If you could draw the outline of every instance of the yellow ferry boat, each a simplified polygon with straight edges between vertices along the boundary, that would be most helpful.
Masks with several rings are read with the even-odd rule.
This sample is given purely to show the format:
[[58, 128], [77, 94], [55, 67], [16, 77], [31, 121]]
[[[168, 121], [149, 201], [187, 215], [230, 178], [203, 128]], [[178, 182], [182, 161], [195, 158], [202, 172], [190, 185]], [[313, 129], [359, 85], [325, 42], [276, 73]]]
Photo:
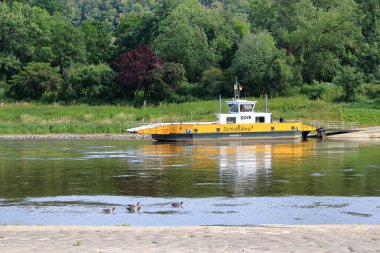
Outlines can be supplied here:
[[181, 123], [177, 122], [167, 123], [158, 123], [127, 129], [126, 132], [141, 134], [151, 134], [153, 139], [160, 141], [182, 141], [211, 140], [250, 139], [285, 139], [306, 138], [309, 133], [317, 130], [315, 127], [303, 124], [297, 121], [286, 122], [282, 120], [275, 122], [272, 121], [272, 113], [264, 112], [258, 112], [254, 111], [257, 101], [244, 100], [239, 98], [240, 88], [238, 84], [234, 84], [235, 95], [233, 100], [227, 101], [228, 113], [224, 115], [221, 111], [221, 99], [219, 99], [220, 107], [216, 122], [193, 122]]

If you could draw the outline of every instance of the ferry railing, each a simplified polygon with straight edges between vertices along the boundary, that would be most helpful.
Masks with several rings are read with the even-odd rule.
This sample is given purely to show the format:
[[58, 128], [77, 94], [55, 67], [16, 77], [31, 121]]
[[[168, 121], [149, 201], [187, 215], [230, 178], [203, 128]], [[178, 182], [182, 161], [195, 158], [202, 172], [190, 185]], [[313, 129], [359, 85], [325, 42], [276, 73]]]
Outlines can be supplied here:
[[357, 122], [353, 122], [333, 121], [329, 121], [315, 120], [313, 121], [302, 121], [303, 125], [304, 124], [313, 126], [317, 128], [323, 127], [328, 130], [347, 130], [359, 128], [359, 123]]

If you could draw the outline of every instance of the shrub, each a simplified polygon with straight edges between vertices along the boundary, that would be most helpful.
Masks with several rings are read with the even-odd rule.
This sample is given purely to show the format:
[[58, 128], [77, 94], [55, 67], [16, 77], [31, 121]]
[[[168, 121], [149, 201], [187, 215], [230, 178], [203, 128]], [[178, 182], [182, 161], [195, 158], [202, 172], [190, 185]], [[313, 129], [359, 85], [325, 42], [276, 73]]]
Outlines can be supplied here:
[[13, 76], [7, 91], [7, 96], [17, 99], [30, 99], [37, 100], [41, 98], [46, 93], [46, 97], [49, 102], [53, 102], [57, 97], [62, 83], [62, 79], [57, 68], [53, 68], [47, 63], [30, 62], [18, 75]]
[[114, 79], [115, 75], [113, 70], [108, 66], [104, 64], [99, 64], [97, 65], [83, 65], [77, 66], [71, 69], [68, 74], [68, 89], [65, 90], [63, 96], [67, 96], [66, 95], [67, 90], [72, 90], [75, 99], [109, 99], [112, 95], [114, 84]]
[[306, 84], [302, 86], [301, 91], [301, 93], [306, 95], [308, 98], [312, 100], [321, 99], [326, 90], [326, 86], [316, 81], [315, 81], [310, 85]]
[[367, 84], [363, 85], [364, 94], [369, 98], [372, 99], [380, 99], [380, 84], [376, 84], [372, 83], [371, 84]]
[[334, 83], [339, 85], [343, 87], [345, 94], [343, 97], [344, 100], [348, 102], [353, 102], [357, 101], [360, 94], [360, 89], [362, 82], [363, 78], [363, 74], [357, 71], [355, 68], [346, 66], [334, 77], [333, 82]]

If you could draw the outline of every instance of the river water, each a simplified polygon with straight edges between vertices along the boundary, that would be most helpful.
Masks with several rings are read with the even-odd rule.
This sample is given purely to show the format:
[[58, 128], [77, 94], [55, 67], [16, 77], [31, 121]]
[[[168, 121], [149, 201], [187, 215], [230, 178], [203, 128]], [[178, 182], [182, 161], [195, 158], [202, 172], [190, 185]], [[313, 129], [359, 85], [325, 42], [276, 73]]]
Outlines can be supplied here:
[[[315, 140], [304, 141], [258, 142], [218, 142], [214, 141], [195, 143], [158, 143], [150, 141], [122, 140], [1, 140], [0, 145], [0, 224], [43, 225], [49, 224], [92, 225], [223, 225], [288, 224], [334, 224], [347, 223], [380, 224], [380, 142], [331, 141], [319, 142]], [[143, 208], [137, 213], [127, 213], [125, 205], [140, 202]], [[176, 201], [184, 201], [183, 208], [173, 208], [170, 203]], [[115, 214], [103, 214], [102, 209], [116, 207]]]

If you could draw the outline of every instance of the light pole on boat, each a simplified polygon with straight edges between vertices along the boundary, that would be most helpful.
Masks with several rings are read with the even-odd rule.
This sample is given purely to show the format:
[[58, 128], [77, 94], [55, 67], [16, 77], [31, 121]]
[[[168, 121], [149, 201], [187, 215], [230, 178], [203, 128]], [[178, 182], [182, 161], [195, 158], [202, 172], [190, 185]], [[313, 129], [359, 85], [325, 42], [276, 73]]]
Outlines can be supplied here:
[[236, 81], [234, 85], [234, 98], [235, 100], [239, 100], [240, 98], [240, 92], [242, 89], [242, 88], [238, 82], [237, 80], [237, 76], [236, 79]]

